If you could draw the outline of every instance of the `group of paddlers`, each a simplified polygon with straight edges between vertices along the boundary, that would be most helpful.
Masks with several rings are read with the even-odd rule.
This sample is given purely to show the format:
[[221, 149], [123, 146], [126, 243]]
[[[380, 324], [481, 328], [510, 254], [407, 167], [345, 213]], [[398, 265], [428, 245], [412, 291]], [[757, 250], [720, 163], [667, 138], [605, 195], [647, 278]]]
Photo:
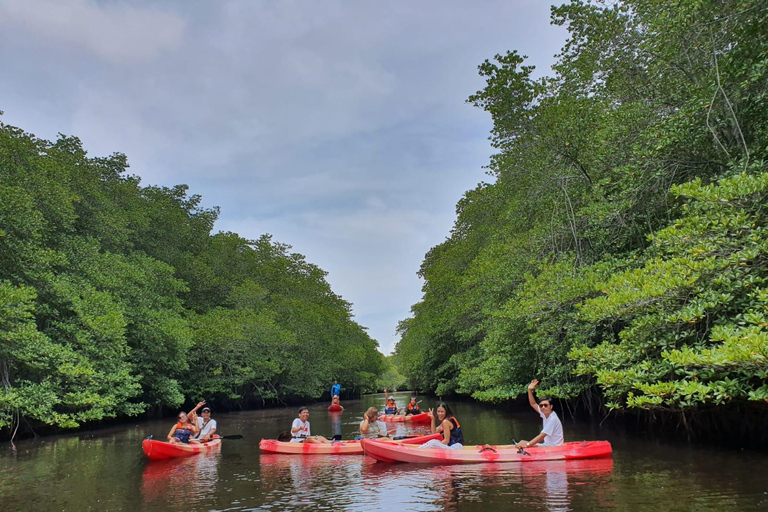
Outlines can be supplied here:
[[[525, 440], [515, 443], [518, 448], [528, 448], [536, 445], [547, 446], [558, 446], [564, 443], [562, 424], [552, 407], [552, 401], [549, 397], [540, 398], [537, 402], [532, 393], [540, 381], [534, 379], [528, 386], [529, 405], [543, 418], [543, 427], [540, 433], [529, 441]], [[431, 421], [430, 425], [431, 433], [442, 433], [442, 439], [433, 439], [421, 446], [425, 448], [443, 448], [456, 449], [463, 448], [464, 439], [460, 424], [447, 404], [441, 401], [435, 409], [430, 408], [427, 413]], [[371, 406], [364, 414], [359, 428], [360, 432], [356, 439], [367, 438], [375, 438], [385, 441], [390, 441], [395, 429], [388, 429], [385, 423], [378, 419], [379, 413], [377, 408]], [[297, 418], [293, 421], [289, 438], [280, 440], [309, 443], [331, 443], [336, 442], [319, 435], [311, 436], [308, 407], [301, 407]], [[395, 415], [403, 413], [403, 421], [408, 421], [409, 417], [421, 413], [416, 397], [412, 395], [406, 408], [398, 408], [395, 399], [389, 395], [385, 387], [385, 405], [383, 412], [388, 415]], [[332, 404], [339, 405], [339, 395], [340, 387], [336, 381], [331, 390]]]

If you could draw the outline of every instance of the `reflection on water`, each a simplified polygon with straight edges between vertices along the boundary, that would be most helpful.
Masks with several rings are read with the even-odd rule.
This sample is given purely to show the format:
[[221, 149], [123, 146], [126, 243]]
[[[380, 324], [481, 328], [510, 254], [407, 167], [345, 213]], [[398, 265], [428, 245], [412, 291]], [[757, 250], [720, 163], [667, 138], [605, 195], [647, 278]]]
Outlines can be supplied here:
[[172, 503], [177, 502], [197, 503], [204, 499], [214, 491], [218, 477], [218, 466], [221, 455], [219, 450], [185, 458], [151, 461], [147, 461], [142, 476], [142, 493], [145, 503], [162, 502]]
[[[478, 510], [571, 511], [579, 512], [596, 510], [661, 512], [666, 510], [718, 512], [725, 510], [744, 512], [768, 510], [768, 457], [764, 454], [711, 450], [639, 438], [587, 424], [575, 424], [563, 415], [566, 439], [608, 439], [614, 446], [613, 458], [593, 460], [439, 466], [378, 463], [361, 455], [291, 456], [259, 453], [258, 443], [261, 438], [273, 438], [289, 428], [297, 407], [216, 415], [222, 434], [243, 434], [242, 440], [224, 440], [218, 452], [169, 461], [148, 461], [141, 452], [141, 440], [149, 435], [166, 435], [169, 421], [148, 422], [93, 432], [17, 442], [18, 454], [0, 448], [0, 500], [2, 512], [33, 511], [174, 511], [178, 510], [259, 511], [315, 510], [398, 511]], [[504, 444], [514, 438], [529, 438], [541, 428], [540, 420], [526, 407], [509, 411], [462, 402], [451, 405], [460, 421], [468, 444]], [[355, 435], [364, 409], [383, 405], [383, 395], [356, 401], [345, 401], [344, 413], [329, 414], [324, 403], [310, 407], [311, 432], [330, 437], [340, 431], [345, 439]], [[398, 434], [425, 433], [428, 427], [397, 424]], [[434, 406], [428, 398], [421, 405]], [[404, 403], [406, 395], [397, 396]]]

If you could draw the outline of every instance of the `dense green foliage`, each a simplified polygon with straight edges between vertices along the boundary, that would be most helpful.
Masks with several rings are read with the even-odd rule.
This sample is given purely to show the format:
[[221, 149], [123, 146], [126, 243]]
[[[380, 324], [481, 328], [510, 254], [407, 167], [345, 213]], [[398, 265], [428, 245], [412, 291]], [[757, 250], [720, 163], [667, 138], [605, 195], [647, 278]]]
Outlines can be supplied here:
[[467, 101], [490, 112], [494, 123], [491, 140], [497, 151], [487, 169], [494, 183], [478, 185], [457, 204], [457, 220], [448, 240], [428, 252], [419, 274], [425, 279], [423, 300], [412, 307], [412, 317], [401, 322], [397, 352], [403, 372], [420, 391], [469, 394], [481, 400], [496, 401], [518, 397], [532, 378], [542, 378], [541, 392], [571, 399], [577, 405], [681, 411], [741, 403], [765, 408], [768, 400], [768, 220], [764, 206], [768, 195], [768, 37], [768, 2], [757, 0], [640, 0], [583, 2], [576, 0], [553, 10], [553, 22], [567, 27], [570, 34], [551, 77], [537, 80], [516, 52], [499, 55], [478, 67], [488, 84]]
[[141, 187], [138, 178], [127, 174], [124, 155], [89, 159], [77, 138], [62, 136], [53, 144], [0, 122], [0, 432], [11, 433], [18, 425], [75, 427], [86, 421], [140, 413], [151, 407], [178, 407], [186, 402], [208, 398], [230, 408], [290, 398], [320, 397], [336, 377], [350, 390], [373, 391], [385, 361], [365, 329], [352, 320], [351, 305], [333, 293], [325, 278], [325, 272], [267, 235], [253, 242], [232, 233], [210, 234], [219, 210], [200, 208], [200, 196], [187, 196], [187, 187]]

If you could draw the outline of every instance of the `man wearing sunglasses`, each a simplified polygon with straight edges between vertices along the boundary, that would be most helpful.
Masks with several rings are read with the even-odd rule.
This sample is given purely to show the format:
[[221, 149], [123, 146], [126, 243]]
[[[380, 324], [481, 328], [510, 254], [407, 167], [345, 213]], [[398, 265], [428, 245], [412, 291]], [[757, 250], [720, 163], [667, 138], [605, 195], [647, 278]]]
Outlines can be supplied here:
[[552, 400], [549, 398], [540, 398], [538, 405], [533, 395], [533, 391], [540, 382], [535, 378], [528, 386], [528, 391], [529, 405], [543, 418], [543, 427], [541, 433], [529, 441], [522, 440], [516, 446], [519, 448], [525, 448], [537, 445], [544, 446], [560, 446], [564, 442], [562, 425], [557, 415], [553, 410], [552, 405]]

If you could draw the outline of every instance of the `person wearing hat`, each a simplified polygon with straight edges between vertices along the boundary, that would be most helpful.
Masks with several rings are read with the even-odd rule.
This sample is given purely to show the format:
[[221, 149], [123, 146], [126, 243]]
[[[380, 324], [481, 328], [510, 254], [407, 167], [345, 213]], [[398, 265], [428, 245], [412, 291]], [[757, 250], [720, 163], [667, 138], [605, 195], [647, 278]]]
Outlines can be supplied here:
[[[193, 419], [199, 430], [199, 432], [189, 441], [200, 443], [209, 441], [213, 438], [217, 428], [217, 421], [211, 418], [211, 409], [205, 405], [206, 401], [201, 401], [196, 406], [189, 414], [188, 416]], [[196, 415], [196, 411], [201, 408], [202, 406], [201, 414], [202, 418]]]
[[385, 405], [383, 410], [384, 414], [389, 415], [394, 415], [399, 413], [401, 411], [398, 408], [394, 397], [389, 396], [386, 388], [384, 388], [385, 400]]

